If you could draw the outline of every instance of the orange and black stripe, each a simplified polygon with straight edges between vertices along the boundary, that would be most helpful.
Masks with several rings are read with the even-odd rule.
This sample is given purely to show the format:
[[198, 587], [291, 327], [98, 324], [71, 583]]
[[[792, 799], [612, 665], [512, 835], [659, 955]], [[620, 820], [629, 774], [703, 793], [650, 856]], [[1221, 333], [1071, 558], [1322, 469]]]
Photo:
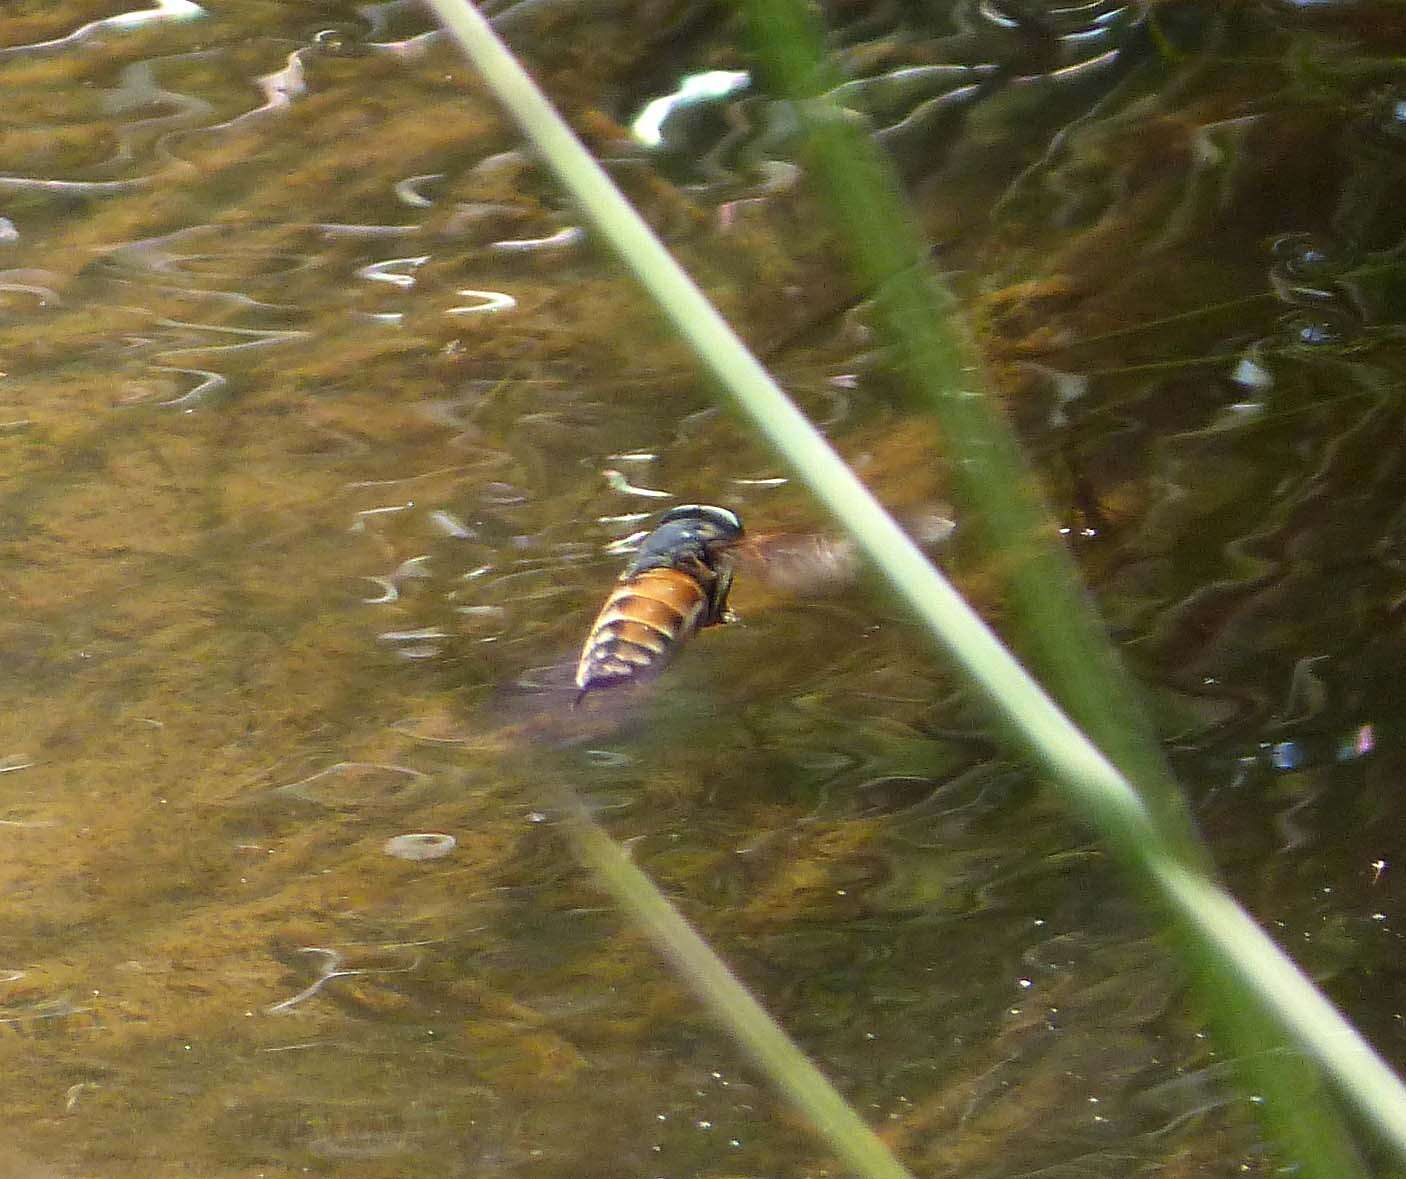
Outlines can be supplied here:
[[612, 591], [591, 629], [577, 668], [576, 686], [583, 691], [628, 681], [645, 679], [662, 670], [678, 646], [697, 630], [707, 608], [707, 596], [702, 586], [688, 574], [675, 569], [650, 569], [631, 576]]
[[678, 648], [699, 629], [723, 621], [733, 568], [728, 552], [742, 538], [742, 526], [735, 514], [725, 509], [701, 505], [684, 505], [665, 514], [658, 527], [643, 540], [637, 553], [606, 600], [589, 633], [577, 667], [578, 704], [589, 691], [648, 679], [664, 669]]

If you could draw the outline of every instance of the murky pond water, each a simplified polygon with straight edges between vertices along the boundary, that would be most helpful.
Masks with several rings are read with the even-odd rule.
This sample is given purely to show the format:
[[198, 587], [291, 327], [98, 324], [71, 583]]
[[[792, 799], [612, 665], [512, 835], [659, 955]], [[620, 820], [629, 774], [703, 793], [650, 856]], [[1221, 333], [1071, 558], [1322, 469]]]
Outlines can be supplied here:
[[[740, 575], [733, 598], [743, 622], [700, 638], [633, 713], [566, 749], [551, 739], [572, 660], [629, 538], [670, 502], [726, 503], [759, 532], [815, 528], [805, 496], [726, 413], [422, 13], [408, 3], [10, 4], [0, 25], [0, 550], [0, 693], [0, 1037], [9, 1175], [802, 1176], [838, 1171], [572, 860], [551, 805], [556, 782], [574, 786], [921, 1176], [1267, 1175], [1249, 1104], [1194, 1017], [1171, 958], [1093, 839], [991, 742], [980, 713], [893, 605], [861, 581], [806, 587]], [[867, 111], [904, 172], [1124, 651], [1143, 679], [1198, 816], [1233, 887], [1395, 1063], [1406, 1059], [1406, 990], [1396, 884], [1402, 840], [1403, 369], [1406, 27], [1395, 7], [1348, 3], [1058, 8], [1022, 16], [963, 2], [930, 6], [833, 5], [847, 103]], [[950, 455], [894, 389], [801, 183], [777, 106], [749, 89], [728, 18], [710, 5], [626, 4], [595, 12], [525, 0], [498, 17], [616, 175], [797, 398], [894, 508], [926, 526], [943, 518]], [[960, 521], [940, 552], [976, 600], [999, 607]], [[730, 71], [714, 97], [649, 107], [706, 70]]]

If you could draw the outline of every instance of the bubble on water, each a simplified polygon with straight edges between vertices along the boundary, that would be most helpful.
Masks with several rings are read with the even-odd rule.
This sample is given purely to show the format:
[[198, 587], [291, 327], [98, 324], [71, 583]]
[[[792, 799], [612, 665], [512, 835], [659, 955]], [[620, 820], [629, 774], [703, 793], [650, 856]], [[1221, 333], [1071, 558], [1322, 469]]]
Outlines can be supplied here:
[[1308, 349], [1330, 348], [1347, 344], [1356, 333], [1357, 325], [1350, 316], [1335, 309], [1325, 307], [1284, 316], [1279, 322], [1280, 337], [1290, 346]]
[[415, 861], [434, 859], [448, 855], [455, 849], [457, 842], [452, 835], [441, 833], [408, 833], [393, 837], [385, 842], [382, 849], [386, 854], [396, 858]]
[[1271, 243], [1270, 251], [1277, 265], [1281, 266], [1291, 275], [1297, 278], [1332, 278], [1342, 267], [1342, 261], [1337, 248], [1330, 241], [1309, 233], [1293, 233], [1280, 236]]
[[1406, 88], [1394, 86], [1375, 94], [1368, 115], [1370, 127], [1378, 136], [1389, 141], [1400, 141], [1406, 138]]

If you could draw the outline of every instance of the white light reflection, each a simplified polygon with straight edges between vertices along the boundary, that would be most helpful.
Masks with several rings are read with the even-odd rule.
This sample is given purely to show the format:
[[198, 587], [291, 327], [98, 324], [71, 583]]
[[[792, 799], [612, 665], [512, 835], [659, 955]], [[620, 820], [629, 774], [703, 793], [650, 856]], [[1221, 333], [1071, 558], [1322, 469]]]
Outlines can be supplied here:
[[676, 497], [671, 493], [631, 484], [623, 473], [614, 469], [604, 469], [601, 473], [610, 489], [618, 493], [653, 499], [671, 499]]
[[430, 255], [417, 256], [388, 259], [363, 266], [356, 271], [357, 277], [370, 281], [382, 282], [403, 288], [413, 287], [416, 281], [414, 276], [402, 270], [419, 268], [430, 259]]
[[479, 314], [490, 314], [514, 309], [517, 305], [516, 298], [504, 293], [469, 289], [464, 289], [457, 292], [461, 297], [481, 299], [479, 304], [449, 308], [445, 314], [460, 316]]
[[745, 89], [750, 83], [750, 75], [744, 71], [710, 71], [685, 77], [676, 92], [648, 102], [629, 128], [636, 139], [647, 146], [656, 147], [663, 142], [662, 125], [675, 109], [715, 98], [723, 98]]

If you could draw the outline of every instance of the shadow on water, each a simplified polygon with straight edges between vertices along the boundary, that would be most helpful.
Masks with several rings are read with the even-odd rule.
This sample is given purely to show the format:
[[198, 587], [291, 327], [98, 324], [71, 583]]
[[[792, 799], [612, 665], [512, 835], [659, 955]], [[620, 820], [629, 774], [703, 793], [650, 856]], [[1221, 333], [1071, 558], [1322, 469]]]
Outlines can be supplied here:
[[[1099, 850], [992, 742], [972, 701], [814, 526], [804, 498], [724, 413], [412, 4], [241, 4], [203, 8], [73, 1], [7, 16], [0, 56], [10, 128], [0, 142], [0, 530], [8, 611], [0, 622], [0, 1039], [14, 1175], [714, 1175], [819, 1173], [812, 1144], [570, 860], [549, 786], [567, 779], [921, 1175], [1268, 1174], [1246, 1105], [1185, 1006], [1176, 973]], [[844, 103], [866, 113], [900, 162], [1124, 652], [1150, 687], [1162, 730], [1216, 853], [1238, 893], [1397, 1063], [1405, 1013], [1394, 880], [1401, 842], [1402, 424], [1402, 23], [1389, 5], [992, 7], [831, 5]], [[908, 519], [938, 518], [953, 455], [903, 411], [805, 192], [782, 110], [747, 80], [726, 14], [704, 2], [650, 7], [650, 67], [632, 33], [640, 14], [520, 3], [498, 11], [614, 174], [864, 477]], [[634, 535], [671, 502], [724, 502], [790, 562], [736, 584], [738, 624], [703, 634], [639, 705], [564, 744], [560, 686]], [[959, 527], [928, 537], [971, 595], [1001, 620], [991, 576]], [[735, 75], [718, 96], [665, 101], [652, 148], [627, 129], [646, 106], [711, 68]]]

